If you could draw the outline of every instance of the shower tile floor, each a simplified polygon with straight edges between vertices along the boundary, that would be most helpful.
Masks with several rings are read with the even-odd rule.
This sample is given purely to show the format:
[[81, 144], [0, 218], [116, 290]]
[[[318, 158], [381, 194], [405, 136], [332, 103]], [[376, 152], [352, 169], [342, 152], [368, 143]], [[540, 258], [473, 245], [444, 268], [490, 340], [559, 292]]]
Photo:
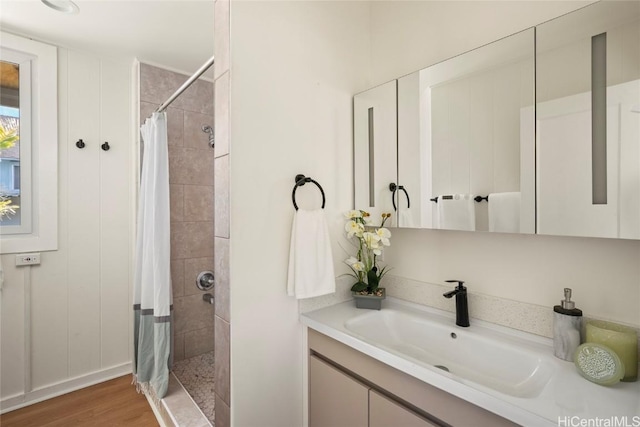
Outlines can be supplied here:
[[173, 373], [178, 379], [213, 426], [214, 424], [215, 405], [214, 386], [214, 353], [212, 351], [191, 358], [182, 360], [174, 363], [173, 368]]

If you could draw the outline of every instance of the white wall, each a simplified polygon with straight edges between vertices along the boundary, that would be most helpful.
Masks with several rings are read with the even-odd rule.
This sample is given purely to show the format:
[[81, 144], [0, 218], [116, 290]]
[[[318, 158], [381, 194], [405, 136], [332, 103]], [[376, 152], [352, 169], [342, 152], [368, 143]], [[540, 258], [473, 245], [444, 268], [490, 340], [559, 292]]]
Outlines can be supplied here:
[[[30, 267], [15, 267], [15, 255], [3, 255], [1, 259], [5, 278], [2, 291], [1, 386], [2, 410], [39, 400], [131, 371], [131, 251], [133, 235], [131, 199], [133, 188], [131, 131], [132, 115], [130, 100], [130, 62], [107, 60], [92, 55], [58, 48], [59, 117], [58, 168], [59, 246], [58, 251], [42, 252], [41, 265]], [[75, 144], [81, 137], [87, 145], [84, 149], [78, 149]], [[99, 146], [107, 140], [112, 148], [104, 152]]]
[[[560, 301], [563, 287], [572, 287], [577, 305], [588, 315], [640, 326], [640, 241], [458, 232], [423, 230], [395, 230], [384, 260], [394, 268], [391, 274], [425, 282], [440, 283], [447, 279], [467, 280], [470, 291], [551, 307]], [[372, 2], [372, 50], [374, 58], [385, 58], [389, 60], [372, 62], [373, 83], [380, 83], [546, 20], [581, 6], [584, 2]]]
[[[342, 263], [342, 211], [352, 207], [352, 95], [358, 92], [580, 7], [588, 2], [231, 2], [231, 209], [231, 421], [233, 426], [303, 426], [303, 335], [298, 319], [298, 304], [285, 292], [290, 230], [293, 211], [290, 198], [295, 174], [303, 173], [323, 184], [327, 197], [326, 213], [330, 226], [337, 275], [346, 271]], [[563, 287], [572, 285], [577, 303], [587, 314], [638, 325], [640, 242], [632, 241], [422, 230], [395, 230], [386, 260], [395, 275], [436, 283], [452, 278], [468, 280], [471, 291], [548, 306], [559, 303]], [[313, 208], [320, 203], [315, 188], [304, 187], [297, 192], [299, 205]]]
[[371, 86], [383, 83], [418, 70], [454, 56], [569, 12], [594, 1], [560, 1], [432, 1], [371, 1]]
[[[327, 198], [325, 211], [333, 241], [337, 242], [343, 228], [342, 212], [352, 207], [352, 95], [367, 88], [365, 74], [369, 50], [368, 4], [364, 2], [231, 2], [231, 173], [231, 231], [231, 419], [233, 426], [303, 426], [303, 339], [296, 300], [286, 295], [286, 278], [291, 223], [294, 210], [291, 200], [295, 174], [302, 173], [318, 181], [324, 188]], [[296, 194], [299, 206], [310, 208], [319, 207], [319, 193], [314, 186], [308, 185], [299, 189]], [[336, 242], [333, 247], [337, 275], [346, 270], [341, 261], [346, 257]]]

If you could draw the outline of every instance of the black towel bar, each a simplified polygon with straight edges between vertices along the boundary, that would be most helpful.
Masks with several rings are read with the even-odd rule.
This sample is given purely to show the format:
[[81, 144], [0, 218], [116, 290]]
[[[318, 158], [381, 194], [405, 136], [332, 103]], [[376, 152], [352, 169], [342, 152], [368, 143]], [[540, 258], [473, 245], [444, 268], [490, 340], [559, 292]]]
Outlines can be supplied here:
[[295, 184], [293, 188], [292, 195], [292, 200], [295, 210], [298, 210], [298, 206], [296, 202], [295, 195], [296, 191], [298, 187], [302, 186], [308, 182], [310, 182], [316, 185], [320, 191], [322, 195], [322, 210], [325, 206], [325, 194], [322, 188], [318, 182], [309, 177], [305, 177], [304, 175], [298, 174], [295, 178]]
[[[488, 196], [479, 196], [479, 195], [474, 197], [475, 202], [479, 202], [478, 203], [484, 200], [488, 202]], [[452, 200], [454, 196], [450, 195], [446, 195], [441, 197], [444, 200]], [[430, 201], [437, 203], [438, 201], [438, 195], [437, 197], [431, 198]]]

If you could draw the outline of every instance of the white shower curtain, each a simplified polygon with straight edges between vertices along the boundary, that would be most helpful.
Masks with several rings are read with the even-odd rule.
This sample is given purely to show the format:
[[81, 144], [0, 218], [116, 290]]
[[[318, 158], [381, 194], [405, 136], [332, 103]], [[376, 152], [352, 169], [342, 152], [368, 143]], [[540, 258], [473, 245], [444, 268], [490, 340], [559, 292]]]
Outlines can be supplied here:
[[163, 398], [167, 392], [169, 369], [171, 362], [171, 306], [172, 300], [170, 270], [170, 216], [167, 129], [166, 113], [153, 113], [140, 128], [144, 149], [138, 210], [135, 275], [134, 280], [134, 380], [139, 389], [157, 399]]

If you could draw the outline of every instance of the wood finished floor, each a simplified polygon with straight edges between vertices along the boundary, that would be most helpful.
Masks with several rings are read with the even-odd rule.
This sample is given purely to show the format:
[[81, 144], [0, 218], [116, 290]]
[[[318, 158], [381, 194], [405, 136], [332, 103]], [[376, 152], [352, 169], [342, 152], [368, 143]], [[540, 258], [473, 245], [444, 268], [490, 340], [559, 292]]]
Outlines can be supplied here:
[[136, 392], [135, 386], [131, 385], [131, 376], [127, 375], [99, 384], [10, 412], [0, 415], [0, 426], [5, 427], [73, 427], [120, 426], [155, 427], [159, 425], [144, 395]]

